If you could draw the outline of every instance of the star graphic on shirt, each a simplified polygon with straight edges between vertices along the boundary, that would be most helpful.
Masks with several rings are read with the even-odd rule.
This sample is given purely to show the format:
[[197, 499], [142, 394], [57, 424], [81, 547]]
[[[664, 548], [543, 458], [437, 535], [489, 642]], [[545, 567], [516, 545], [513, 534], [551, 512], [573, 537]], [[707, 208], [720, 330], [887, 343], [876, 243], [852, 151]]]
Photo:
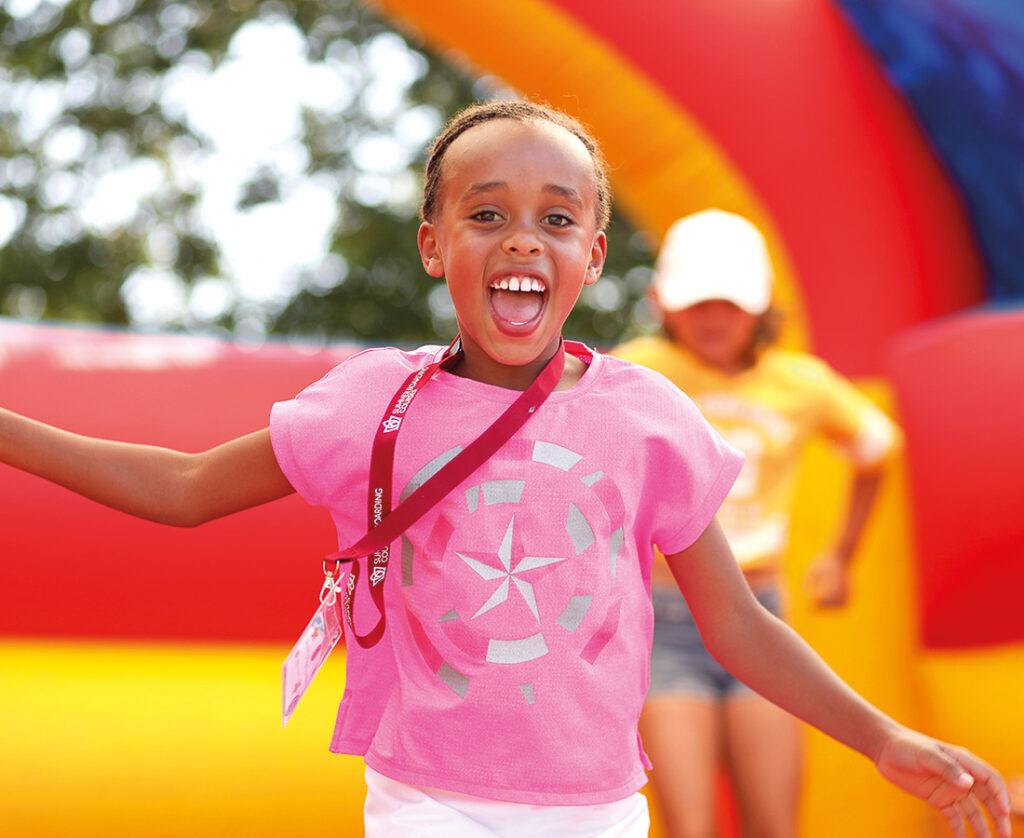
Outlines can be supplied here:
[[533, 585], [518, 577], [523, 573], [567, 560], [568, 557], [547, 557], [525, 556], [512, 566], [515, 519], [513, 515], [496, 553], [485, 554], [489, 558], [496, 556], [500, 563], [500, 567], [485, 563], [479, 559], [454, 551], [462, 560], [483, 579], [489, 581], [502, 580], [490, 597], [472, 617], [475, 618], [491, 610], [508, 599], [511, 585], [515, 585], [538, 622], [540, 621]]

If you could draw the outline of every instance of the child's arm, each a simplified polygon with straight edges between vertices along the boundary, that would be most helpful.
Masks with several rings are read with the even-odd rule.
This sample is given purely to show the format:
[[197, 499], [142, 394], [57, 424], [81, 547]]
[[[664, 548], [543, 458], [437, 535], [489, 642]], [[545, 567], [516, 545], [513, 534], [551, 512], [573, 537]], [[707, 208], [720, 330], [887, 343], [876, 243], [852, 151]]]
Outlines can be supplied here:
[[690, 548], [666, 558], [696, 620], [707, 648], [724, 667], [777, 705], [872, 759], [881, 774], [899, 787], [933, 804], [948, 819], [956, 836], [965, 836], [965, 818], [979, 837], [991, 835], [981, 809], [988, 809], [1000, 836], [1010, 836], [1008, 795], [1001, 777], [990, 766], [963, 749], [942, 743], [908, 729], [886, 716], [850, 689], [794, 631], [761, 607], [751, 593], [716, 521]]
[[277, 464], [267, 429], [247, 435], [201, 453], [187, 453], [159, 447], [110, 441], [73, 434], [0, 409], [0, 462], [44, 478], [103, 504], [139, 517], [176, 526], [189, 527], [285, 496], [294, 491]]
[[850, 481], [849, 497], [846, 514], [840, 530], [838, 540], [832, 549], [818, 556], [807, 570], [806, 583], [810, 595], [817, 606], [824, 608], [837, 608], [845, 605], [849, 597], [849, 573], [851, 564], [867, 522], [877, 499], [885, 474], [883, 465], [870, 468], [856, 469]]

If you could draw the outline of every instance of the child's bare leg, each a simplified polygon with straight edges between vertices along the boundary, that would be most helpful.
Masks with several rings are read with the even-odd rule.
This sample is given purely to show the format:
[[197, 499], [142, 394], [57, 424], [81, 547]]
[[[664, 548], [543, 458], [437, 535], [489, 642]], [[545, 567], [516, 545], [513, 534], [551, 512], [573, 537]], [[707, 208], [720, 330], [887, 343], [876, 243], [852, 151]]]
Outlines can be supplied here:
[[744, 838], [794, 838], [800, 789], [802, 756], [799, 724], [793, 717], [759, 696], [745, 692], [725, 702], [723, 710], [726, 748]]
[[715, 783], [721, 745], [720, 707], [710, 699], [675, 696], [657, 696], [647, 701], [639, 724], [645, 748], [655, 768], [650, 777], [667, 838], [716, 838], [716, 806]]

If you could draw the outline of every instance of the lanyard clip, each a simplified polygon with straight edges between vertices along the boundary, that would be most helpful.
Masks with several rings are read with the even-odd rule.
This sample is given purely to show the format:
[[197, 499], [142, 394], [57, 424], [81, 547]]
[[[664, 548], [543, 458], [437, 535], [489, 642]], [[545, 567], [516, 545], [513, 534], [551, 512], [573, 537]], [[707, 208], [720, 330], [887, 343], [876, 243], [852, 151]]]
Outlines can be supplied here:
[[340, 562], [335, 561], [333, 568], [328, 568], [328, 563], [325, 559], [323, 563], [323, 570], [325, 579], [319, 595], [319, 599], [321, 603], [325, 603], [329, 606], [334, 604], [341, 589], [339, 584], [340, 578]]

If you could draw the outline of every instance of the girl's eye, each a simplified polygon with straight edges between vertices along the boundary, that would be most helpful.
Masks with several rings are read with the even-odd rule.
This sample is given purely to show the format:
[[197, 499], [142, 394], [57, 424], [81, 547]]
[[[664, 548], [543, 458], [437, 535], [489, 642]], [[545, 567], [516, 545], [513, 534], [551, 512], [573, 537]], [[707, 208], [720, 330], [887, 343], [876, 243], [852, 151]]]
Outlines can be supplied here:
[[565, 227], [574, 223], [570, 217], [560, 213], [551, 213], [543, 218], [542, 221], [546, 225], [558, 227]]
[[471, 218], [476, 221], [485, 223], [497, 221], [499, 217], [497, 212], [493, 210], [482, 210], [473, 214]]

